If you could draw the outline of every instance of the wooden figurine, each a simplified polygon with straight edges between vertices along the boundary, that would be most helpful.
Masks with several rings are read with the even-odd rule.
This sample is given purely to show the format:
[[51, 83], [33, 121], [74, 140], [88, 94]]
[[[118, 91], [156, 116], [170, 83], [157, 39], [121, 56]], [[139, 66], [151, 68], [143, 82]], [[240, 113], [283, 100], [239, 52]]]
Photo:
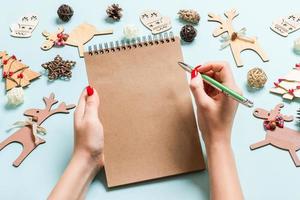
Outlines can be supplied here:
[[6, 85], [6, 91], [10, 90], [18, 86], [23, 87], [28, 86], [32, 80], [36, 79], [36, 78], [40, 77], [40, 73], [36, 72], [32, 70], [26, 65], [21, 62], [21, 60], [18, 60], [15, 55], [9, 56], [5, 51], [1, 51], [3, 52], [0, 52], [0, 59], [2, 63], [3, 71], [2, 75], [5, 79]]
[[289, 34], [294, 32], [300, 29], [300, 14], [290, 14], [289, 16], [278, 19], [274, 21], [273, 22], [270, 28], [276, 33], [284, 37], [287, 37]]
[[287, 74], [287, 75], [277, 80], [279, 81], [274, 83], [275, 86], [269, 90], [271, 91], [269, 92], [279, 94], [285, 99], [292, 100], [296, 97], [296, 98], [300, 98], [300, 64], [296, 64], [294, 69]]
[[13, 166], [18, 167], [23, 161], [35, 148], [41, 144], [45, 143], [45, 140], [39, 137], [36, 133], [39, 129], [44, 129], [40, 125], [48, 118], [53, 115], [59, 113], [63, 113], [68, 114], [70, 109], [72, 109], [76, 106], [72, 104], [67, 106], [63, 101], [56, 109], [51, 109], [53, 105], [59, 102], [55, 98], [54, 94], [51, 93], [49, 98], [45, 97], [43, 99], [46, 105], [44, 109], [37, 109], [35, 108], [26, 110], [24, 113], [25, 116], [29, 117], [29, 120], [22, 122], [18, 122], [19, 124], [22, 123], [21, 128], [2, 142], [0, 144], [0, 150], [1, 150], [8, 145], [12, 143], [18, 143], [23, 146], [23, 150], [17, 159], [13, 162]]
[[161, 16], [161, 15], [158, 11], [152, 10], [148, 10], [143, 12], [140, 14], [140, 20], [144, 26], [151, 30], [152, 34], [156, 34], [164, 32], [172, 28], [171, 23], [171, 21], [169, 17]]
[[41, 34], [46, 37], [46, 41], [42, 44], [41, 49], [46, 50], [47, 50], [51, 49], [54, 45], [59, 46], [63, 46], [64, 44], [72, 46], [78, 47], [80, 57], [83, 57], [84, 51], [84, 44], [91, 40], [94, 36], [99, 35], [113, 34], [113, 30], [111, 29], [100, 31], [97, 30], [95, 26], [86, 23], [82, 23], [84, 24], [79, 25], [68, 34], [64, 34], [64, 29], [61, 27], [58, 28], [58, 31], [51, 33], [45, 31]]
[[300, 132], [291, 129], [284, 126], [284, 121], [289, 122], [293, 121], [293, 116], [289, 116], [279, 113], [284, 106], [283, 104], [278, 104], [274, 109], [270, 111], [270, 112], [262, 108], [258, 108], [254, 110], [253, 115], [258, 118], [264, 120], [264, 125], [266, 133], [265, 139], [261, 141], [251, 145], [250, 148], [252, 150], [269, 145], [269, 144], [281, 149], [289, 151], [290, 154], [296, 166], [299, 167], [300, 165], [300, 161], [296, 153], [300, 148]]
[[[209, 19], [208, 20], [208, 21], [212, 21], [220, 23], [220, 25], [218, 28], [214, 30], [213, 35], [215, 37], [222, 35], [223, 39], [222, 41], [223, 43], [221, 47], [222, 48], [226, 48], [224, 47], [230, 46], [236, 63], [238, 67], [244, 66], [243, 65], [241, 58], [240, 53], [245, 50], [251, 50], [257, 53], [265, 63], [267, 61], [269, 60], [267, 56], [258, 43], [258, 42], [256, 37], [246, 37], [245, 34], [246, 29], [244, 28], [240, 30], [242, 31], [236, 32], [233, 27], [232, 24], [233, 19], [239, 14], [235, 10], [231, 10], [226, 12], [225, 11], [226, 20], [224, 20], [218, 15], [212, 14], [208, 14]], [[227, 33], [229, 35], [224, 36], [223, 33]]]
[[11, 32], [11, 36], [21, 38], [26, 38], [31, 37], [32, 33], [38, 24], [39, 20], [38, 21], [38, 16], [34, 14], [29, 14], [24, 16], [23, 16], [16, 22], [18, 23], [13, 23], [10, 27]]

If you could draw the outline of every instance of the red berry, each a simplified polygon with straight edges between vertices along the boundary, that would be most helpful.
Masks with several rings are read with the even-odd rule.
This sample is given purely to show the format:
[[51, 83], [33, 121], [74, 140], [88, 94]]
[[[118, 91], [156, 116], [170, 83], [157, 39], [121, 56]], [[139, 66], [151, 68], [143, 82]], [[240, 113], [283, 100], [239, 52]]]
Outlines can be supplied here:
[[87, 86], [86, 88], [87, 94], [88, 96], [92, 96], [94, 94], [94, 90], [91, 86]]
[[5, 78], [7, 77], [7, 73], [5, 72], [4, 71], [2, 75], [4, 79]]
[[9, 72], [9, 73], [10, 78], [13, 74], [13, 72]]
[[62, 38], [63, 36], [63, 34], [62, 33], [58, 33], [57, 36], [58, 38]]
[[15, 60], [17, 58], [15, 57], [17, 56], [13, 55], [10, 57]]
[[21, 72], [17, 77], [21, 79], [24, 77], [24, 76]]
[[4, 60], [2, 61], [5, 66], [7, 64], [7, 60]]

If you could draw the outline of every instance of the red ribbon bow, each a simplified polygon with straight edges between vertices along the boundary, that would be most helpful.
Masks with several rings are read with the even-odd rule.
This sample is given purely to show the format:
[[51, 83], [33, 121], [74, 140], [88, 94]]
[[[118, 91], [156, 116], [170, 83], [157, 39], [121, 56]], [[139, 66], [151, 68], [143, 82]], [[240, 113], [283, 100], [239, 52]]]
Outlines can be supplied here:
[[65, 41], [68, 39], [69, 35], [68, 34], [60, 33], [58, 34], [57, 35], [57, 40], [55, 41], [55, 45], [58, 46], [64, 46], [65, 45]]
[[284, 126], [284, 118], [283, 120], [282, 116], [278, 116], [274, 119], [276, 120], [270, 120], [272, 121], [266, 120], [264, 121], [264, 125], [263, 123], [265, 129], [268, 130], [275, 130], [278, 125], [279, 128], [283, 128]]

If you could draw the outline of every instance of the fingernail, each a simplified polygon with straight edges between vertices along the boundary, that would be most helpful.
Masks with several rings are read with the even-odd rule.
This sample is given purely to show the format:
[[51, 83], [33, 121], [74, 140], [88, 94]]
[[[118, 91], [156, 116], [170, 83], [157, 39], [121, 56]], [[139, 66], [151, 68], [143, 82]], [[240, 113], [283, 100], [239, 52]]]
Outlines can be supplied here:
[[87, 94], [88, 96], [92, 96], [94, 94], [94, 90], [91, 86], [87, 86], [86, 88]]
[[194, 69], [193, 71], [192, 69], [191, 75], [191, 79], [195, 78], [198, 74], [198, 71]]

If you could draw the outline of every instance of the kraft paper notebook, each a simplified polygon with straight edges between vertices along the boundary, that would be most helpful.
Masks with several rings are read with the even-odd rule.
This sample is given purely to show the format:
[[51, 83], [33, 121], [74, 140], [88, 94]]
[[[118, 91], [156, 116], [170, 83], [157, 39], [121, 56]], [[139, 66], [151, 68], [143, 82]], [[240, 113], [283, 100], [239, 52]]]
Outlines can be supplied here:
[[105, 170], [108, 186], [111, 187], [180, 174], [201, 170], [205, 168], [190, 94], [185, 72], [178, 66], [177, 62], [182, 60], [182, 53], [179, 39], [171, 33], [162, 35], [137, 38], [131, 42], [119, 41], [91, 46], [84, 56], [90, 85], [97, 89], [100, 96], [100, 118], [104, 126], [105, 146], [104, 152], [105, 158]]

